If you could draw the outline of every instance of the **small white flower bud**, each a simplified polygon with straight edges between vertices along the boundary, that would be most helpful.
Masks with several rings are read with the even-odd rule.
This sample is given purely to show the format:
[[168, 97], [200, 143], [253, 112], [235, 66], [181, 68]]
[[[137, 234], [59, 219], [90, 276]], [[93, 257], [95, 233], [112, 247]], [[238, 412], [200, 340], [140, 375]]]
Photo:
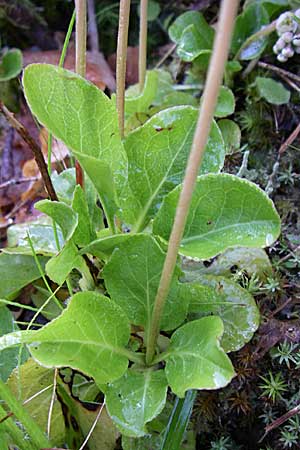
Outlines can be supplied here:
[[295, 47], [295, 49], [294, 49], [296, 54], [300, 54], [300, 47]]
[[286, 43], [282, 37], [280, 37], [277, 41], [275, 45], [276, 45], [278, 50], [281, 51], [286, 45]]
[[300, 9], [297, 9], [294, 14], [295, 14], [296, 17], [300, 19]]
[[294, 46], [299, 47], [300, 45], [300, 35], [295, 35], [293, 39], [292, 43]]
[[281, 14], [277, 20], [276, 23], [276, 28], [278, 35], [282, 35], [283, 33], [290, 32], [294, 32], [296, 31], [298, 26], [297, 22], [293, 20], [293, 13], [289, 12], [284, 12], [286, 13]]
[[292, 32], [286, 32], [282, 34], [281, 39], [283, 39], [286, 43], [290, 43], [293, 39], [294, 35]]
[[283, 63], [287, 61], [289, 59], [286, 57], [281, 53], [277, 56], [277, 59], [278, 61]]
[[287, 45], [289, 46], [287, 46], [283, 49], [282, 50], [282, 55], [288, 58], [290, 58], [294, 55], [294, 51], [291, 47], [291, 46]]

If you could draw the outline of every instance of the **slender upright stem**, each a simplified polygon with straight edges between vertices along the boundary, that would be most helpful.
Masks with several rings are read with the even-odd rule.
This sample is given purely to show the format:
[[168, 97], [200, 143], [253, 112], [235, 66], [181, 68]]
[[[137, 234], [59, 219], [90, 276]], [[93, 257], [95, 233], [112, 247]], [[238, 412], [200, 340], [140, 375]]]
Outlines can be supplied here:
[[130, 0], [120, 0], [119, 19], [118, 39], [117, 48], [116, 78], [116, 99], [118, 115], [120, 133], [122, 138], [124, 137], [124, 114], [125, 92], [126, 65], [127, 55], [128, 33], [129, 22], [130, 8]]
[[219, 90], [221, 84], [228, 55], [230, 42], [239, 0], [223, 0], [221, 8], [217, 34], [215, 39], [213, 53], [211, 59], [204, 91], [202, 104], [194, 137], [181, 192], [178, 203], [165, 261], [155, 301], [150, 328], [150, 337], [147, 348], [146, 359], [146, 364], [151, 364], [155, 351], [156, 342], [159, 332], [160, 322], [176, 263], [178, 251], [184, 230], [194, 188], [205, 149], [210, 130]]
[[86, 4], [86, 0], [75, 0], [76, 16], [76, 55], [75, 70], [80, 76], [85, 77], [86, 71], [86, 46], [87, 26], [87, 22], [86, 18], [87, 16]]
[[93, 52], [99, 52], [99, 39], [95, 10], [95, 5], [94, 0], [87, 0], [88, 14], [88, 24], [89, 38], [90, 50]]
[[[80, 76], [85, 77], [86, 73], [86, 50], [87, 28], [87, 15], [86, 0], [75, 0], [76, 18], [76, 45], [75, 66], [75, 70]], [[75, 164], [76, 176], [76, 184], [80, 184], [82, 188], [84, 185], [84, 176], [83, 171], [79, 163]]]
[[146, 71], [147, 63], [147, 22], [148, 4], [148, 0], [140, 0], [140, 14], [139, 49], [139, 89], [141, 93], [143, 89], [145, 82]]

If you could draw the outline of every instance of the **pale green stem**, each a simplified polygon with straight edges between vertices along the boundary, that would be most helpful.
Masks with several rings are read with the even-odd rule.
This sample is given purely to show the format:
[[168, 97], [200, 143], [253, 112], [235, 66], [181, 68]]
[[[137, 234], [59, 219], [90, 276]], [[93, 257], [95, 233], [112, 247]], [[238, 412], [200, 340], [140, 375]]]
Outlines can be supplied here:
[[[75, 0], [76, 18], [76, 44], [75, 67], [75, 72], [84, 78], [86, 74], [86, 50], [87, 28], [87, 9], [86, 0]], [[76, 184], [80, 184], [83, 189], [84, 185], [84, 174], [80, 165], [77, 161], [75, 164], [76, 174]]]
[[73, 29], [75, 21], [76, 15], [76, 10], [74, 9], [68, 28], [64, 42], [59, 62], [59, 67], [63, 67], [65, 60], [66, 55], [69, 43]]
[[147, 28], [148, 24], [147, 20], [148, 10], [148, 0], [140, 0], [140, 19], [139, 42], [139, 89], [141, 93], [144, 88], [146, 74], [147, 60]]
[[87, 14], [86, 4], [86, 0], [75, 0], [76, 18], [76, 51], [75, 72], [85, 78], [86, 70], [86, 46], [87, 26], [87, 22], [86, 18]]
[[45, 448], [51, 448], [50, 442], [31, 416], [29, 414], [25, 408], [17, 401], [12, 393], [6, 384], [0, 379], [0, 398], [6, 403], [10, 410], [21, 423], [24, 427], [30, 438], [31, 443], [34, 447], [38, 449]]
[[239, 1], [237, 0], [224, 0], [222, 1], [217, 33], [215, 39], [213, 52], [210, 63], [199, 116], [191, 150], [178, 203], [165, 261], [155, 301], [150, 328], [150, 339], [147, 347], [146, 360], [146, 364], [151, 364], [155, 353], [156, 342], [159, 332], [161, 319], [166, 299], [169, 291], [172, 278], [176, 264], [179, 247], [182, 238], [189, 209], [200, 166], [204, 153], [210, 130], [219, 90], [222, 82], [225, 66], [228, 56], [231, 37]]
[[125, 90], [126, 68], [127, 55], [128, 33], [129, 22], [130, 8], [130, 0], [120, 0], [119, 19], [119, 25], [118, 34], [117, 51], [116, 74], [116, 102], [118, 114], [119, 128], [121, 137], [124, 138], [124, 120], [125, 98]]

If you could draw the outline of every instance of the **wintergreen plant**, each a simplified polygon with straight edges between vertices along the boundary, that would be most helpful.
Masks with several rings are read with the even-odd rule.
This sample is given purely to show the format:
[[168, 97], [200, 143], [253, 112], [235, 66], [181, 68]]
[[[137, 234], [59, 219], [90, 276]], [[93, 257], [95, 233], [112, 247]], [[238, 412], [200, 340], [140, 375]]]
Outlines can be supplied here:
[[[52, 227], [47, 223], [29, 225], [30, 242], [17, 236], [20, 245], [0, 254], [0, 265], [7, 277], [0, 288], [0, 293], [8, 304], [17, 290], [45, 274], [60, 290], [70, 276], [72, 295], [62, 304], [63, 312], [47, 308], [46, 314], [57, 316], [39, 330], [14, 331], [0, 338], [0, 349], [6, 351], [10, 347], [25, 345], [36, 362], [47, 368], [70, 368], [92, 379], [94, 388], [104, 394], [107, 412], [126, 439], [143, 438], [148, 432], [147, 426], [164, 410], [168, 389], [181, 398], [196, 389], [218, 389], [227, 385], [234, 376], [234, 369], [228, 354], [239, 349], [250, 340], [259, 324], [259, 311], [251, 294], [224, 275], [194, 273], [192, 280], [184, 262], [194, 259], [206, 260], [235, 247], [263, 248], [272, 244], [280, 233], [280, 220], [271, 200], [254, 184], [235, 176], [222, 173], [226, 149], [222, 134], [216, 122], [212, 121], [202, 165], [194, 174], [196, 180], [190, 207], [175, 263], [175, 272], [169, 271], [170, 288], [166, 293], [165, 304], [158, 308], [156, 295], [159, 288], [179, 197], [198, 116], [198, 109], [188, 105], [170, 107], [156, 113], [141, 126], [121, 138], [115, 102], [79, 75], [51, 65], [34, 63], [25, 69], [23, 79], [24, 92], [29, 107], [40, 123], [65, 144], [79, 162], [86, 175], [85, 189], [75, 183], [74, 173], [71, 169], [52, 177], [59, 201], [42, 200], [35, 207], [56, 223], [60, 250], [56, 248]], [[125, 112], [137, 111], [142, 103], [149, 102], [147, 79], [159, 77], [157, 71], [146, 75], [144, 90], [137, 95], [127, 96]], [[224, 117], [235, 105], [226, 87], [219, 97], [217, 117]], [[57, 391], [64, 404], [71, 404], [70, 396], [59, 381]], [[38, 256], [40, 267], [38, 271], [32, 256], [32, 247]], [[9, 275], [13, 265], [18, 277]], [[36, 433], [29, 421], [28, 429]], [[5, 389], [0, 383], [0, 392]]]

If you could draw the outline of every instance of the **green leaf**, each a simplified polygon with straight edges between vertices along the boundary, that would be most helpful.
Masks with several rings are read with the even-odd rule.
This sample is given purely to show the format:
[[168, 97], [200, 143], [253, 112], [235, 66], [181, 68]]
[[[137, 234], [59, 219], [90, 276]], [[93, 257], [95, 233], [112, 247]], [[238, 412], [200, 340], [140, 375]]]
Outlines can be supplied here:
[[126, 370], [128, 365], [127, 355], [125, 348], [129, 339], [130, 329], [128, 320], [120, 307], [103, 295], [93, 292], [80, 292], [73, 296], [68, 306], [59, 317], [37, 331], [28, 331], [16, 334], [11, 334], [0, 338], [0, 348], [9, 345], [13, 345], [19, 341], [27, 344], [32, 355], [38, 362], [46, 367], [72, 367], [94, 378], [97, 384], [102, 384], [113, 381], [121, 377]]
[[[35, 398], [34, 398], [24, 406], [32, 417], [42, 430], [46, 431], [48, 419], [49, 409], [53, 394], [53, 389], [54, 371], [43, 367], [38, 364], [30, 357], [27, 362], [13, 372], [8, 381], [8, 385], [14, 395], [22, 402], [26, 400], [45, 388], [50, 387]], [[63, 445], [65, 440], [65, 429], [63, 416], [60, 403], [55, 396], [51, 418], [51, 440], [57, 446]], [[18, 389], [21, 385], [22, 389]]]
[[73, 211], [78, 214], [78, 224], [73, 236], [73, 239], [76, 244], [80, 246], [85, 246], [87, 245], [96, 238], [96, 233], [91, 223], [90, 218], [87, 201], [85, 193], [82, 189], [78, 184], [75, 189], [72, 203], [72, 207]]
[[183, 397], [186, 390], [191, 389], [218, 389], [225, 386], [230, 382], [234, 375], [234, 370], [230, 360], [224, 351], [220, 346], [220, 339], [223, 333], [223, 325], [220, 318], [211, 316], [190, 322], [181, 327], [172, 335], [170, 346], [167, 352], [166, 363], [165, 369], [167, 378], [173, 392], [179, 397]]
[[80, 154], [76, 152], [73, 152], [78, 160], [85, 171], [89, 176], [98, 194], [108, 222], [111, 229], [114, 230], [114, 215], [116, 214], [118, 207], [117, 208], [116, 187], [112, 171], [109, 165], [105, 162], [94, 157]]
[[82, 257], [79, 255], [78, 250], [72, 239], [72, 241], [67, 242], [58, 254], [49, 260], [46, 265], [46, 272], [50, 279], [60, 285], [62, 285], [71, 271], [80, 265]]
[[256, 248], [236, 247], [238, 248], [229, 249], [216, 257], [208, 267], [201, 261], [197, 261], [190, 259], [185, 259], [182, 265], [182, 269], [184, 272], [184, 279], [189, 282], [197, 281], [199, 276], [204, 275], [221, 275], [230, 277], [234, 271], [242, 271], [248, 274], [249, 278], [253, 275], [258, 275], [260, 279], [265, 279], [266, 274], [272, 272], [272, 266], [266, 252], [262, 249]]
[[[20, 348], [9, 348], [4, 350], [0, 354], [0, 379], [5, 382], [8, 378], [13, 370], [18, 366], [19, 362], [23, 363], [28, 357], [28, 353], [26, 349], [22, 349], [20, 362], [19, 360], [20, 354]], [[18, 330], [18, 328], [15, 323], [13, 315], [9, 309], [0, 304], [0, 337], [8, 333]]]
[[169, 35], [172, 41], [178, 45], [177, 53], [184, 61], [191, 61], [208, 50], [211, 50], [214, 36], [214, 30], [209, 26], [201, 13], [194, 11], [189, 11], [179, 16], [169, 28]]
[[[182, 182], [188, 157], [191, 147], [199, 110], [188, 106], [180, 106], [161, 111], [149, 120], [145, 124], [128, 135], [125, 141], [125, 147], [128, 157], [129, 166], [128, 171], [128, 183], [124, 187], [120, 201], [122, 216], [127, 223], [133, 225], [135, 231], [142, 230], [158, 210], [165, 195]], [[202, 166], [200, 173], [217, 172], [223, 167], [225, 151], [223, 139], [217, 125], [213, 122]]]
[[234, 121], [227, 119], [223, 119], [219, 121], [218, 120], [218, 125], [223, 137], [225, 145], [226, 150], [226, 154], [231, 154], [236, 152], [240, 149], [241, 137], [241, 131], [239, 127]]
[[71, 205], [74, 192], [76, 185], [76, 177], [75, 168], [70, 168], [62, 171], [61, 173], [53, 172], [51, 176], [51, 179], [59, 201], [61, 201], [69, 205]]
[[[182, 254], [203, 259], [208, 259], [229, 248], [238, 246], [255, 247], [263, 247], [271, 245], [277, 238], [280, 232], [280, 219], [272, 202], [262, 190], [252, 183], [229, 174], [210, 174], [199, 177], [195, 187], [184, 233], [179, 250]], [[168, 241], [172, 226], [181, 186], [170, 192], [165, 199], [162, 206], [153, 223], [153, 232]]]
[[250, 60], [258, 57], [264, 50], [268, 41], [268, 36], [264, 36], [247, 44], [247, 39], [258, 31], [265, 25], [269, 24], [269, 17], [267, 12], [262, 3], [261, 2], [250, 5], [237, 17], [232, 39], [231, 51], [235, 54], [239, 53], [239, 58], [243, 60]]
[[[118, 192], [127, 176], [127, 161], [119, 133], [117, 113], [114, 103], [101, 91], [94, 85], [74, 73], [58, 67], [46, 64], [33, 64], [26, 67], [24, 73], [23, 82], [26, 99], [33, 113], [43, 125], [47, 127], [55, 136], [61, 140], [71, 149], [97, 188], [101, 183], [92, 163], [93, 158], [98, 160], [102, 176], [108, 166], [106, 177], [111, 177]], [[101, 199], [105, 209], [107, 190]], [[109, 197], [109, 203], [114, 202], [114, 197]], [[106, 188], [108, 183], [103, 181]]]
[[89, 245], [83, 248], [80, 252], [80, 254], [88, 254], [88, 253], [101, 259], [107, 259], [112, 253], [115, 248], [120, 246], [121, 244], [129, 239], [131, 239], [132, 235], [128, 233], [112, 235], [97, 239], [89, 244]]
[[10, 49], [2, 56], [0, 66], [0, 82], [7, 81], [16, 77], [21, 72], [22, 68], [22, 54], [20, 50], [16, 49]]
[[71, 207], [61, 202], [52, 201], [48, 200], [42, 200], [34, 204], [35, 208], [40, 211], [46, 214], [54, 220], [58, 224], [62, 231], [63, 236], [66, 241], [71, 238], [78, 224], [78, 215], [73, 211]]
[[233, 114], [233, 113], [235, 109], [235, 100], [234, 96], [232, 92], [229, 88], [225, 86], [221, 86], [218, 97], [217, 102], [216, 108], [215, 109], [214, 116], [220, 118]]
[[189, 308], [190, 318], [194, 319], [198, 319], [205, 316], [214, 315], [218, 316], [222, 319], [224, 327], [224, 333], [221, 342], [222, 348], [227, 352], [236, 351], [243, 347], [245, 343], [249, 342], [259, 325], [260, 314], [252, 295], [233, 281], [219, 276], [205, 276], [203, 275], [198, 277], [198, 283], [192, 283], [188, 285], [190, 289], [190, 301]]
[[277, 105], [287, 104], [290, 99], [290, 91], [285, 88], [282, 83], [276, 81], [270, 78], [262, 77], [256, 77], [256, 85], [260, 96], [262, 97], [269, 103]]
[[159, 450], [181, 450], [181, 444], [184, 438], [184, 435], [186, 431], [192, 411], [195, 400], [197, 395], [197, 391], [190, 390], [186, 394], [184, 399], [176, 398], [173, 410], [168, 424], [164, 435], [162, 444]]
[[[106, 288], [113, 300], [121, 306], [126, 313], [131, 323], [144, 326], [148, 330], [151, 319], [154, 302], [158, 287], [165, 258], [165, 254], [152, 236], [147, 234], [142, 235], [133, 235], [115, 250], [110, 260], [105, 267], [103, 273]], [[184, 321], [187, 310], [187, 303], [185, 295], [185, 288], [178, 283], [175, 275], [172, 282], [170, 292], [164, 310], [161, 323], [161, 329], [166, 330], [174, 329]]]
[[[153, 0], [149, 0], [148, 5], [147, 16], [147, 20], [150, 21], [150, 22], [155, 20], [159, 16], [161, 8], [158, 2]], [[138, 6], [138, 15], [140, 15], [140, 6]]]
[[146, 75], [145, 84], [142, 92], [140, 93], [138, 84], [132, 86], [126, 90], [125, 99], [125, 111], [126, 115], [129, 115], [141, 112], [146, 112], [153, 102], [155, 98], [157, 93], [158, 81], [158, 71], [154, 70], [150, 71], [147, 71]]
[[[33, 281], [41, 277], [41, 275], [32, 256], [15, 254], [6, 254], [2, 253], [0, 256], [0, 271], [2, 279], [0, 286], [0, 298], [4, 298], [15, 293], [20, 289], [29, 284]], [[39, 257], [39, 261], [43, 269], [48, 258], [44, 257]]]
[[[28, 235], [29, 233], [36, 254], [41, 254], [47, 256], [51, 256], [57, 253], [57, 247], [53, 228], [53, 224], [50, 224], [51, 221], [46, 216], [42, 216], [33, 222], [13, 225], [14, 226], [9, 227], [7, 234], [7, 247], [2, 250], [6, 253], [15, 253], [28, 255], [32, 255], [32, 251], [28, 239]], [[61, 230], [57, 229], [58, 240], [62, 248], [64, 241]]]
[[154, 371], [150, 369], [139, 372], [130, 369], [118, 380], [109, 384], [107, 389], [105, 389], [105, 396], [108, 413], [122, 433], [128, 436], [137, 437], [144, 436], [147, 432], [145, 424], [155, 418], [162, 410], [165, 404], [168, 384], [163, 370]]

